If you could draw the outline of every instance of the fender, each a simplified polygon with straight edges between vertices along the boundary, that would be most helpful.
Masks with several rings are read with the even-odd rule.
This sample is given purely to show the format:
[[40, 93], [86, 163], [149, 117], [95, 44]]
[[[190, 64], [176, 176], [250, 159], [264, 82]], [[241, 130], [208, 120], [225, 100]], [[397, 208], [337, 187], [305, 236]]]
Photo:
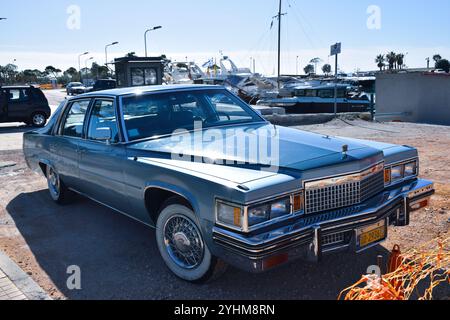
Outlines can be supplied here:
[[195, 215], [200, 219], [200, 207], [194, 195], [190, 192], [186, 190], [175, 185], [173, 185], [159, 181], [150, 181], [145, 184], [145, 185], [142, 196], [142, 199], [145, 199], [145, 195], [147, 190], [151, 188], [156, 188], [171, 192], [176, 194], [188, 201], [192, 206], [194, 210]]

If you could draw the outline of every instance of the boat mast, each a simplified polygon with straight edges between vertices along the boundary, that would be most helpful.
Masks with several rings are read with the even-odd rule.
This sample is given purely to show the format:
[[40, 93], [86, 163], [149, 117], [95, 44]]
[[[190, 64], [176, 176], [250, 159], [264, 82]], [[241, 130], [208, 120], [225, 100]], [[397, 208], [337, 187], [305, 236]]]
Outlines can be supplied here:
[[281, 19], [283, 14], [282, 13], [282, 0], [280, 0], [279, 3], [278, 22], [278, 80], [278, 89], [280, 88], [280, 84], [281, 84], [280, 80], [281, 76]]

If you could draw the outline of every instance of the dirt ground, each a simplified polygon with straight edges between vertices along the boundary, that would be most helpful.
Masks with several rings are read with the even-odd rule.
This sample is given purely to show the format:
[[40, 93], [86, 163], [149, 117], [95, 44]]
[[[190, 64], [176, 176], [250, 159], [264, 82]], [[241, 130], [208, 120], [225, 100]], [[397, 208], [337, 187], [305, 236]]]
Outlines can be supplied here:
[[[437, 193], [430, 208], [415, 213], [410, 226], [403, 228], [392, 228], [387, 242], [375, 249], [361, 255], [357, 259], [351, 254], [338, 255], [328, 258], [319, 266], [299, 262], [264, 275], [249, 275], [233, 269], [216, 283], [201, 287], [190, 285], [178, 280], [169, 273], [160, 260], [153, 239], [153, 232], [87, 200], [63, 209], [53, 204], [47, 194], [45, 180], [27, 169], [20, 150], [0, 150], [0, 249], [5, 252], [54, 298], [59, 299], [137, 299], [311, 299], [336, 299], [340, 291], [358, 280], [368, 266], [375, 263], [378, 254], [386, 256], [396, 243], [403, 249], [415, 248], [435, 238], [449, 237], [450, 199], [450, 127], [400, 123], [370, 123], [359, 120], [345, 122], [337, 120], [323, 125], [296, 127], [300, 129], [325, 134], [374, 140], [418, 147], [421, 158], [421, 177], [432, 180], [436, 183]], [[65, 267], [71, 264], [82, 265], [87, 283], [81, 292], [70, 292], [65, 286], [66, 274]], [[449, 287], [438, 298], [450, 297]], [[0, 145], [3, 130], [14, 131], [10, 128], [0, 128]], [[246, 288], [239, 286], [245, 282]]]

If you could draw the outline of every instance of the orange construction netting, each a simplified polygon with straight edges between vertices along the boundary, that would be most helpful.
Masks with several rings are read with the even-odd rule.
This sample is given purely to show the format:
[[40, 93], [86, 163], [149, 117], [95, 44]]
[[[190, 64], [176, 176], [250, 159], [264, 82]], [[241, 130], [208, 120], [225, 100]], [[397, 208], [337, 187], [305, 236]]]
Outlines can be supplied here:
[[376, 275], [369, 275], [363, 276], [361, 280], [341, 293], [338, 300], [409, 300], [413, 298], [421, 300], [432, 300], [435, 288], [441, 285], [450, 285], [450, 238], [443, 240], [435, 240], [424, 245], [421, 248], [412, 250], [402, 255], [397, 245], [391, 255], [388, 268], [388, 274], [382, 276]]

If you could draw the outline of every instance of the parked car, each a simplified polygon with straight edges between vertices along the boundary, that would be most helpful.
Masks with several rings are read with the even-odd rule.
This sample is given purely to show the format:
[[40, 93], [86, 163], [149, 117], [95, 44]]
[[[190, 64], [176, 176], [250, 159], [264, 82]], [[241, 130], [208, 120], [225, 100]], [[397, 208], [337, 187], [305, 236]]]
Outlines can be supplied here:
[[117, 87], [117, 83], [116, 80], [110, 79], [99, 79], [101, 80], [96, 80], [93, 86], [94, 87], [90, 87], [86, 88], [86, 92], [93, 92], [107, 90], [114, 89]]
[[[271, 125], [249, 106], [224, 88], [215, 86], [158, 86], [150, 87], [119, 89], [87, 94], [69, 99], [61, 105], [46, 127], [24, 134], [24, 154], [30, 168], [44, 174], [48, 181], [50, 196], [59, 204], [70, 202], [74, 193], [78, 193], [156, 229], [156, 241], [161, 255], [168, 268], [181, 279], [193, 282], [203, 282], [219, 276], [229, 264], [250, 272], [262, 272], [300, 258], [318, 262], [326, 254], [348, 250], [362, 252], [384, 241], [388, 235], [388, 226], [408, 226], [413, 212], [426, 206], [434, 191], [433, 183], [419, 178], [419, 158], [416, 148], [382, 143], [325, 136]], [[264, 140], [271, 138], [276, 165], [262, 156], [269, 146]]]
[[82, 83], [78, 82], [70, 82], [66, 87], [66, 91], [69, 96], [82, 94], [87, 92], [87, 89]]
[[32, 86], [5, 86], [0, 88], [0, 122], [25, 122], [27, 125], [31, 125], [37, 127], [43, 127], [46, 123], [51, 114], [51, 110], [49, 106], [48, 101], [41, 90]]

